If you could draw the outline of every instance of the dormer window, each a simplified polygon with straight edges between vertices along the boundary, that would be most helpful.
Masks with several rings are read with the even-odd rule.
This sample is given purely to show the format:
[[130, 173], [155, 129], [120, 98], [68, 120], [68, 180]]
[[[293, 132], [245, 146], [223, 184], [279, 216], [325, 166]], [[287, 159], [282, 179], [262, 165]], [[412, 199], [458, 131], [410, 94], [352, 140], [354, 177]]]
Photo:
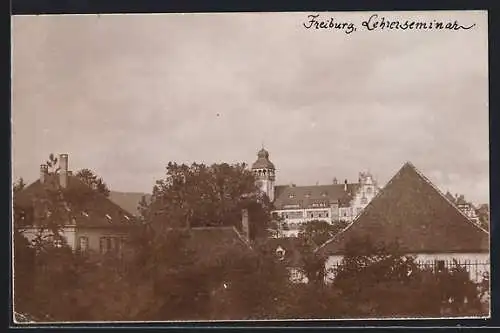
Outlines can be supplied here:
[[109, 221], [110, 223], [112, 219], [110, 215], [108, 214], [105, 215], [105, 216]]
[[82, 211], [82, 215], [86, 217], [89, 217], [88, 213], [84, 211]]
[[277, 246], [279, 247], [276, 250], [276, 256], [280, 259], [278, 260], [283, 260], [285, 255], [285, 251], [281, 246]]
[[124, 215], [125, 219], [129, 221], [130, 221], [130, 218], [126, 215]]
[[295, 194], [294, 193], [290, 193], [289, 196], [289, 198], [294, 198], [295, 196]]

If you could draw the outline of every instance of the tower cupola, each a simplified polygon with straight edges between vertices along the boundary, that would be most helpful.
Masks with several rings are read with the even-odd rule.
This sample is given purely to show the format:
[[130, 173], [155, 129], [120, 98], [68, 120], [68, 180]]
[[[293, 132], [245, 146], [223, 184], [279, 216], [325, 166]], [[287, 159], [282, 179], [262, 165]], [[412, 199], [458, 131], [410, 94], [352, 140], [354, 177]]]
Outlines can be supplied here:
[[271, 202], [274, 201], [274, 193], [275, 171], [275, 167], [273, 163], [269, 160], [269, 152], [263, 148], [257, 153], [257, 159], [252, 165], [252, 171], [256, 177], [257, 186], [261, 189], [262, 192], [266, 193], [269, 198]]

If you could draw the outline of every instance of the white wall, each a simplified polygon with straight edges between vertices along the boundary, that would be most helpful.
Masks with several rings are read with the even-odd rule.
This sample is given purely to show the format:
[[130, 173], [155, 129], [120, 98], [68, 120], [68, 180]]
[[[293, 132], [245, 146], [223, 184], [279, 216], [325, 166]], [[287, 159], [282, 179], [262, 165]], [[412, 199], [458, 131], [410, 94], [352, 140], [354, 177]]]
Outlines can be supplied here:
[[[69, 246], [74, 250], [76, 246], [76, 228], [74, 227], [63, 227], [60, 232], [61, 236], [65, 238]], [[39, 229], [37, 228], [29, 228], [24, 230], [23, 231], [23, 235], [31, 242], [39, 233]], [[44, 230], [42, 233], [43, 236], [48, 236], [52, 235], [52, 231]]]
[[[439, 260], [448, 261], [452, 262], [454, 258], [459, 264], [468, 263], [473, 265], [468, 266], [470, 277], [473, 281], [478, 282], [481, 280], [483, 273], [490, 273], [490, 257], [488, 253], [437, 253], [435, 254], [414, 254], [417, 262], [425, 263], [430, 265]], [[335, 255], [328, 258], [325, 264], [325, 267], [327, 271], [327, 280], [332, 280], [334, 276], [333, 268], [337, 266], [342, 260], [343, 256]]]
[[469, 274], [472, 280], [476, 282], [480, 281], [484, 273], [490, 273], [490, 257], [489, 253], [441, 253], [439, 254], [416, 254], [416, 260], [422, 262], [431, 264], [435, 261], [447, 261], [451, 262], [455, 260], [460, 264], [469, 264]]

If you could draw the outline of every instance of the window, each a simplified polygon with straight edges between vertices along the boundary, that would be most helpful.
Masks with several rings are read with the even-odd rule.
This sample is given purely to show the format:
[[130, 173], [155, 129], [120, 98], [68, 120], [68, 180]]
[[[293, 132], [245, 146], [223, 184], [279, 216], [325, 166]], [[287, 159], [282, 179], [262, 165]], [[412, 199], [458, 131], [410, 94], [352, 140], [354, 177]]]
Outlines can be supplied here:
[[106, 243], [106, 239], [105, 237], [101, 237], [100, 240], [100, 253], [102, 254], [107, 252]]
[[112, 237], [101, 237], [100, 240], [100, 253], [103, 254], [110, 252], [114, 252], [118, 250], [117, 246], [119, 239], [120, 238]]
[[367, 194], [371, 195], [372, 193], [372, 188], [371, 187], [367, 187], [366, 191], [367, 193]]
[[88, 250], [88, 237], [79, 237], [79, 245], [78, 243], [79, 249], [80, 251], [84, 252]]
[[328, 213], [324, 214], [327, 216], [324, 216], [328, 218], [329, 216], [329, 214]]
[[367, 198], [366, 197], [362, 197], [361, 200], [361, 204], [367, 204]]

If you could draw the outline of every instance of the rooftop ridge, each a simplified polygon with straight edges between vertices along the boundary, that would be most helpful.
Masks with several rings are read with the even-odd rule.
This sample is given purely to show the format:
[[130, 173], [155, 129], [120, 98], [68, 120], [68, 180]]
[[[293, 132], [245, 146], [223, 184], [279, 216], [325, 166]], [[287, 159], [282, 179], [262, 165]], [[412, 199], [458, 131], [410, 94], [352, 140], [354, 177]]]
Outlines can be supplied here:
[[[449, 200], [446, 197], [438, 187], [436, 186], [419, 170], [408, 160], [398, 171], [375, 196], [366, 207], [362, 211], [348, 226], [314, 250], [314, 253], [316, 253], [328, 245], [336, 240], [340, 237], [349, 229], [362, 217], [368, 213], [370, 209], [372, 209], [374, 203], [379, 196], [383, 194], [385, 189], [394, 182], [403, 171], [406, 167], [410, 167], [417, 175], [443, 198], [445, 199], [448, 204], [471, 224], [482, 231], [489, 234], [486, 230], [481, 227], [473, 222], [459, 209]], [[491, 245], [489, 239], [489, 248]]]
[[406, 163], [415, 170], [417, 174], [433, 188], [441, 197], [445, 199], [447, 203], [453, 207], [456, 210], [470, 223], [477, 228], [478, 228], [484, 232], [489, 233], [488, 231], [475, 223], [461, 210], [445, 196], [441, 190], [435, 185], [421, 172], [414, 165], [409, 162]]

